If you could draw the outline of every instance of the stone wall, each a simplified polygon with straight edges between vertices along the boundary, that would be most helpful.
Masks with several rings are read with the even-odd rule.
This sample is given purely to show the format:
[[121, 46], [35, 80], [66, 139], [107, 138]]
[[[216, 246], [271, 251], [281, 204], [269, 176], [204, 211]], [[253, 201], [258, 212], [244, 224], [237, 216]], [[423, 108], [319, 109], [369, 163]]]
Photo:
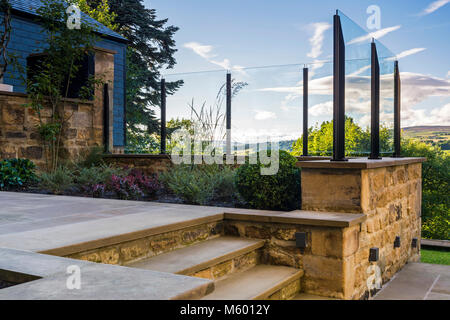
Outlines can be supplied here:
[[105, 155], [104, 159], [107, 163], [112, 164], [118, 166], [137, 169], [148, 175], [156, 174], [167, 171], [172, 165], [172, 163], [170, 155], [154, 155], [150, 154], [146, 155], [119, 154], [114, 154], [112, 155]]
[[[358, 248], [358, 237], [359, 225], [350, 228], [336, 227], [314, 226], [299, 224], [266, 223], [262, 222], [229, 220], [225, 220], [224, 230], [226, 235], [231, 235], [250, 238], [262, 239], [266, 240], [266, 244], [262, 249], [261, 259], [263, 263], [288, 266], [304, 270], [304, 275], [301, 280], [302, 291], [312, 294], [341, 299], [348, 298], [349, 294], [346, 285], [346, 272], [350, 267], [348, 257], [354, 254]], [[307, 236], [307, 246], [304, 250], [296, 247], [295, 232], [305, 232]]]
[[[420, 257], [422, 164], [423, 159], [416, 158], [394, 159], [387, 158], [377, 163], [362, 160], [359, 164], [355, 162], [334, 164], [302, 164], [302, 210], [329, 211], [348, 213], [363, 213], [368, 218], [359, 226], [355, 226], [342, 230], [342, 245], [345, 253], [342, 257], [342, 264], [335, 267], [341, 269], [344, 285], [344, 299], [351, 299], [367, 298], [369, 294], [366, 282], [369, 276], [367, 269], [371, 263], [375, 264], [380, 268], [383, 285], [409, 261], [418, 261]], [[379, 248], [379, 260], [375, 262], [369, 262], [369, 253], [371, 248]], [[322, 236], [326, 244], [327, 238], [337, 245], [331, 234]], [[400, 237], [400, 247], [393, 248], [396, 237]], [[417, 238], [417, 248], [412, 247], [412, 238]], [[324, 262], [322, 269], [325, 270], [332, 265]], [[333, 256], [329, 252], [328, 257]]]
[[[0, 158], [27, 158], [33, 161], [41, 168], [45, 168], [45, 152], [37, 127], [39, 120], [38, 116], [34, 110], [23, 105], [28, 102], [27, 95], [19, 93], [12, 93], [0, 92]], [[63, 159], [76, 159], [81, 153], [94, 146], [101, 146], [103, 142], [103, 124], [102, 111], [95, 108], [94, 103], [88, 102], [83, 102], [72, 99], [67, 99], [66, 102], [64, 112], [68, 119], [67, 124], [63, 129], [61, 155]], [[48, 120], [50, 115], [50, 109], [45, 108], [41, 113], [44, 122]]]

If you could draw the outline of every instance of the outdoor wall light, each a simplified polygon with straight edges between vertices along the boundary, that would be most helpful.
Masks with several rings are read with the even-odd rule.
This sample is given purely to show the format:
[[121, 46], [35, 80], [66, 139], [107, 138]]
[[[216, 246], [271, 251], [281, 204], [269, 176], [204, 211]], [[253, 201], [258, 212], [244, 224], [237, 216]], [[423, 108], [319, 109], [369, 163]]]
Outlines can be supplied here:
[[399, 248], [401, 245], [401, 241], [400, 236], [397, 236], [395, 239], [394, 244], [394, 248]]
[[377, 262], [379, 259], [379, 248], [371, 248], [369, 254], [369, 261], [372, 262]]
[[307, 246], [307, 236], [305, 232], [300, 232], [295, 234], [296, 243], [296, 247], [301, 249], [305, 249]]
[[412, 247], [413, 248], [417, 248], [418, 240], [417, 238], [413, 238], [412, 241], [412, 245], [411, 243]]

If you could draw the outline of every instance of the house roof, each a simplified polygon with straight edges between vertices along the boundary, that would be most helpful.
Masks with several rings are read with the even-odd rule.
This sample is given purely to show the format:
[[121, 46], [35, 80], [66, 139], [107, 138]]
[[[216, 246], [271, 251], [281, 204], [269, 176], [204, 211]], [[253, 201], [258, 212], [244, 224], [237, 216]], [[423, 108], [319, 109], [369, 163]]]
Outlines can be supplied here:
[[[38, 16], [37, 9], [42, 6], [41, 0], [9, 0], [13, 13], [18, 12], [23, 13], [27, 15]], [[96, 27], [96, 31], [102, 35], [111, 38], [118, 40], [121, 42], [128, 42], [128, 40], [121, 35], [105, 26], [99, 22], [82, 12], [82, 19]]]

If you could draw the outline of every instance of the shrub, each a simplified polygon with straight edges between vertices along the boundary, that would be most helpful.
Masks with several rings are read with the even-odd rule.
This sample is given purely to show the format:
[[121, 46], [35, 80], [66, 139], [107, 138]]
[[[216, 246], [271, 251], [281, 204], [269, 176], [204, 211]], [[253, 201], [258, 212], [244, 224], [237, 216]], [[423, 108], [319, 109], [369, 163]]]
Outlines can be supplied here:
[[27, 186], [28, 184], [36, 181], [35, 168], [36, 168], [35, 164], [31, 161], [27, 159], [8, 159], [0, 162], [0, 190], [9, 190], [23, 188]]
[[250, 207], [259, 209], [276, 210], [292, 210], [300, 208], [301, 195], [300, 182], [300, 170], [295, 166], [297, 159], [284, 150], [279, 151], [279, 170], [277, 174], [265, 176], [261, 175], [261, 168], [265, 166], [260, 162], [260, 158], [258, 153], [258, 164], [249, 164], [248, 162], [237, 169], [236, 178], [236, 182], [237, 190]]
[[80, 156], [78, 160], [77, 165], [79, 168], [84, 168], [99, 167], [104, 166], [103, 153], [104, 155], [103, 148], [98, 146], [97, 146], [89, 149], [83, 152]]
[[41, 181], [41, 186], [46, 189], [56, 194], [61, 194], [74, 186], [74, 177], [73, 172], [68, 168], [63, 166], [59, 166], [55, 171], [47, 173], [42, 173], [40, 177]]
[[214, 200], [218, 200], [233, 201], [236, 197], [236, 191], [234, 183], [234, 171], [230, 168], [225, 166], [211, 165], [178, 165], [166, 172], [161, 174], [160, 178], [167, 188], [182, 199], [187, 203], [205, 205]]
[[119, 176], [124, 176], [128, 174], [127, 170], [117, 167], [110, 166], [104, 165], [99, 165], [101, 166], [83, 167], [79, 168], [76, 173], [75, 181], [81, 192], [92, 195], [94, 190], [94, 186], [101, 184], [105, 184], [111, 181], [111, 177], [114, 175]]
[[139, 200], [145, 197], [153, 197], [161, 186], [156, 178], [147, 176], [140, 171], [134, 169], [129, 172], [123, 169], [114, 167], [102, 166], [102, 167], [83, 168], [77, 180], [81, 185], [84, 192], [96, 197], [103, 197], [109, 193], [113, 196], [126, 200]]

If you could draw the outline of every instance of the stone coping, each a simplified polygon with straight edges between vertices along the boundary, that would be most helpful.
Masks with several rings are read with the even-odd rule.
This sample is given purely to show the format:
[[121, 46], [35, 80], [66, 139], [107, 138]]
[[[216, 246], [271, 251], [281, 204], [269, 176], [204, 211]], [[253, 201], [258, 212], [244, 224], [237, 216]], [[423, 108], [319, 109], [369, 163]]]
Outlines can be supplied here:
[[[62, 98], [62, 101], [67, 101], [65, 102], [89, 105], [94, 105], [94, 101], [92, 100], [85, 100], [73, 98]], [[19, 92], [0, 91], [0, 96], [14, 96], [19, 97], [28, 98], [28, 94]]]
[[[102, 264], [53, 256], [6, 248], [0, 248], [0, 278], [7, 278], [11, 274], [20, 274], [38, 279], [0, 290], [0, 300], [51, 300], [55, 299], [62, 300], [151, 300], [198, 299], [214, 290], [214, 283], [210, 280], [162, 272]], [[66, 284], [68, 278], [67, 267], [75, 265], [79, 266], [81, 275], [81, 290], [68, 290]]]
[[[129, 159], [171, 159], [171, 155], [169, 154], [104, 154], [103, 156], [104, 158]], [[331, 159], [331, 157], [321, 156], [297, 156], [298, 161], [308, 161], [323, 160], [327, 160]], [[226, 157], [226, 155], [223, 156]]]
[[299, 210], [290, 212], [282, 212], [247, 210], [241, 210], [237, 211], [231, 210], [227, 210], [224, 214], [224, 220], [237, 220], [253, 222], [281, 223], [288, 224], [295, 224], [315, 226], [346, 228], [361, 223], [366, 220], [366, 215], [360, 214], [324, 212]]
[[328, 160], [308, 161], [298, 162], [296, 167], [305, 168], [334, 169], [369, 169], [386, 167], [419, 163], [425, 162], [426, 158], [413, 157], [411, 158], [384, 158], [380, 160], [370, 160], [366, 158], [354, 158], [347, 161], [332, 161]]

